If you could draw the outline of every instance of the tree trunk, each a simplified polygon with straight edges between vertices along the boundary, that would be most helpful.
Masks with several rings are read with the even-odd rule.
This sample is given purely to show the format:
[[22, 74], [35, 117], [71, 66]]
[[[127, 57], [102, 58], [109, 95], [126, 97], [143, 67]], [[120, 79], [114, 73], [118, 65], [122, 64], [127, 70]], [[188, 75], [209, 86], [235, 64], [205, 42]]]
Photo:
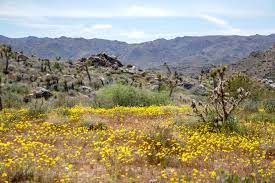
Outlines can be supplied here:
[[173, 93], [174, 87], [175, 86], [171, 86], [169, 94], [169, 97], [171, 97]]
[[227, 106], [225, 99], [225, 94], [224, 83], [224, 79], [222, 74], [220, 77], [220, 85], [221, 101], [222, 105], [223, 117], [223, 122], [224, 122], [228, 119], [228, 115], [226, 109], [226, 104]]
[[89, 81], [91, 84], [91, 78], [88, 68], [88, 67], [85, 63], [85, 69], [88, 76]]

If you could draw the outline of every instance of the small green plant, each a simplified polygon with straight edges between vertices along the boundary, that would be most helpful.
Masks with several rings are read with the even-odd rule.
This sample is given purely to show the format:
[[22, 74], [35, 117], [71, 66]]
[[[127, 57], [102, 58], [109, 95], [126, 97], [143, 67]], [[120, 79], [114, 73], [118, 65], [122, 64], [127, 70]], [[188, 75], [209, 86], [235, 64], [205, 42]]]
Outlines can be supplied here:
[[265, 112], [270, 113], [275, 113], [275, 100], [269, 100], [265, 102], [264, 103], [264, 108]]

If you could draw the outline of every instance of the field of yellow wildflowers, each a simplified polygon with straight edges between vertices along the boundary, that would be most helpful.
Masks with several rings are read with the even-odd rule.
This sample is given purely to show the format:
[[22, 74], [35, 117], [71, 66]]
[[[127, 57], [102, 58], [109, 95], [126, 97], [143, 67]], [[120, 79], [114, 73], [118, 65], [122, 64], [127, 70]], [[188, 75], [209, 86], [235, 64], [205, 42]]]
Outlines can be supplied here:
[[55, 109], [48, 113], [35, 116], [29, 115], [29, 110], [5, 110], [0, 113], [0, 182], [108, 182], [219, 182], [233, 180], [261, 181], [274, 182], [274, 154], [267, 150], [274, 145], [274, 139], [275, 125], [271, 123], [257, 123], [243, 122], [249, 127], [254, 130], [244, 135], [234, 133], [214, 132], [205, 125], [200, 125], [196, 127], [184, 124], [175, 124], [177, 118], [187, 122], [191, 111], [189, 107], [164, 106], [160, 107], [152, 106], [150, 107], [117, 107], [109, 109], [76, 107]]

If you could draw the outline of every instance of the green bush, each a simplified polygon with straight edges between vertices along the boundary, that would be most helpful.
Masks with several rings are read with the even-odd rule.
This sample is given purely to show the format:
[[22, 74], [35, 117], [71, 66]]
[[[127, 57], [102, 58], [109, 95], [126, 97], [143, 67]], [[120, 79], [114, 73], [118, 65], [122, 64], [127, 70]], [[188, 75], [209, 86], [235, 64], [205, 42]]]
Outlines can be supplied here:
[[233, 117], [231, 117], [226, 121], [225, 121], [221, 128], [223, 130], [227, 132], [227, 131], [234, 132], [241, 134], [245, 134], [247, 131], [246, 127], [240, 123], [238, 119]]
[[236, 97], [239, 95], [237, 91], [239, 89], [237, 88], [242, 88], [246, 91], [249, 91], [251, 96], [247, 97], [254, 101], [258, 100], [257, 101], [261, 100], [265, 92], [263, 88], [255, 81], [251, 79], [246, 75], [242, 74], [238, 73], [240, 74], [235, 74], [229, 77], [227, 81], [226, 90], [230, 95], [231, 96]]
[[235, 132], [241, 134], [242, 134], [246, 133], [247, 129], [240, 123], [238, 119], [233, 116], [230, 116], [227, 121], [222, 122], [218, 122], [216, 119], [217, 115], [215, 111], [213, 110], [212, 110], [208, 112], [207, 119], [208, 124], [211, 130], [212, 129], [219, 129], [219, 131], [230, 132]]
[[140, 89], [130, 86], [118, 84], [114, 84], [114, 85], [107, 86], [103, 88], [98, 91], [93, 104], [96, 107], [103, 107], [124, 106], [142, 106], [159, 105], [163, 105], [168, 104], [171, 102], [168, 97], [168, 96], [162, 93], [158, 93], [152, 92], [145, 90]]
[[2, 101], [3, 99], [3, 104], [5, 108], [18, 108], [22, 107], [24, 103], [23, 102], [22, 96], [21, 96], [18, 94], [16, 93], [6, 92], [3, 94]]
[[268, 113], [274, 113], [275, 111], [275, 100], [269, 100], [265, 102], [264, 103], [264, 110]]
[[252, 99], [248, 99], [248, 100], [244, 102], [243, 107], [244, 111], [251, 112], [257, 112], [259, 108], [259, 102]]
[[3, 104], [5, 108], [19, 108], [23, 106], [24, 105], [23, 100], [23, 96], [24, 96], [29, 93], [29, 89], [26, 85], [20, 84], [6, 84], [2, 89], [2, 96]]

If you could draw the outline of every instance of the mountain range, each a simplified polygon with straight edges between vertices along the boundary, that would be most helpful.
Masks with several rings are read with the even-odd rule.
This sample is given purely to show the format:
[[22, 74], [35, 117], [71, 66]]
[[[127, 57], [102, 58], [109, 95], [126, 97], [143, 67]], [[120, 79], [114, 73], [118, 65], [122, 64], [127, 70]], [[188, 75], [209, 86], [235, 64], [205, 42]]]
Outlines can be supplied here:
[[9, 38], [4, 36], [0, 36], [0, 43], [10, 45], [17, 51], [22, 51], [27, 55], [35, 55], [41, 58], [48, 58], [53, 59], [60, 56], [65, 60], [69, 59], [74, 60], [94, 54], [102, 52], [116, 56], [125, 64], [133, 64], [143, 68], [155, 68], [166, 62], [177, 68], [190, 69], [208, 64], [225, 64], [234, 63], [240, 59], [248, 56], [251, 52], [259, 50], [265, 50], [273, 46], [275, 42], [275, 34], [265, 36], [261, 35], [245, 36], [203, 36], [199, 37], [187, 36], [168, 40], [164, 39], [158, 39], [153, 41], [134, 44], [129, 44], [125, 42], [97, 39], [71, 38], [67, 37], [53, 38], [39, 38], [31, 36], [23, 38]]

